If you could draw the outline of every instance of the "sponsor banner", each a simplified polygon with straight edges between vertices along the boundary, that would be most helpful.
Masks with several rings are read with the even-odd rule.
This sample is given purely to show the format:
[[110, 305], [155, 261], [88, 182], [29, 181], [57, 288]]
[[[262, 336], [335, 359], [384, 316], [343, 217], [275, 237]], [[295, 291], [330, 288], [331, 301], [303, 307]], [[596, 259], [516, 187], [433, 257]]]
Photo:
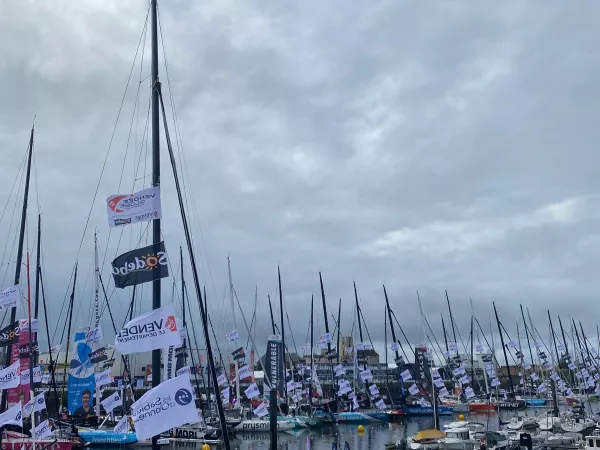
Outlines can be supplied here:
[[224, 386], [228, 384], [228, 381], [226, 375], [222, 374], [217, 377], [217, 383], [219, 387]]
[[238, 329], [234, 329], [230, 332], [227, 332], [226, 335], [227, 340], [231, 342], [235, 341], [239, 339], [239, 334], [237, 330]]
[[145, 247], [127, 252], [114, 259], [112, 263], [112, 274], [116, 288], [123, 288], [148, 282], [168, 277], [168, 257], [165, 249], [164, 242], [161, 242]]
[[155, 186], [130, 194], [123, 195], [119, 194], [108, 197], [107, 202], [107, 210], [109, 226], [114, 227], [119, 226], [157, 219], [161, 219], [160, 186]]
[[108, 368], [112, 367], [115, 361], [115, 359], [114, 358], [106, 360], [102, 365], [102, 368]]
[[[29, 331], [29, 320], [27, 319], [20, 319], [19, 322], [21, 331]], [[36, 332], [38, 332], [38, 320], [36, 319], [32, 319], [31, 324], [31, 331], [35, 333]]]
[[426, 356], [427, 350], [423, 347], [416, 347], [415, 350], [414, 380], [421, 383], [421, 385], [425, 388], [429, 385], [428, 378], [427, 374], [429, 374], [430, 368], [430, 362]]
[[244, 393], [248, 399], [251, 399], [259, 396], [260, 392], [256, 383], [252, 383], [244, 392]]
[[360, 376], [363, 382], [365, 382], [374, 378], [370, 369], [366, 369], [361, 371], [360, 372]]
[[319, 336], [319, 342], [324, 344], [331, 343], [332, 341], [332, 334], [333, 333], [329, 332]]
[[238, 369], [238, 374], [239, 380], [242, 380], [251, 376], [251, 371], [252, 371], [249, 365], [246, 365]]
[[188, 373], [186, 374], [191, 374], [191, 370], [190, 370], [189, 366], [185, 366], [177, 370], [176, 375], [177, 376], [184, 375], [182, 374]]
[[22, 403], [19, 401], [5, 412], [0, 415], [0, 426], [9, 425], [15, 425], [23, 427], [22, 412]]
[[253, 410], [253, 413], [259, 417], [263, 417], [268, 414], [268, 409], [265, 403], [263, 401], [258, 407]]
[[[30, 383], [30, 369], [28, 368], [26, 369], [21, 369], [20, 374], [20, 384], [23, 385], [29, 385]], [[40, 383], [42, 380], [41, 369], [42, 368], [38, 366], [33, 368], [33, 382], [36, 383]]]
[[2, 309], [16, 307], [20, 298], [20, 292], [18, 284], [13, 286], [9, 287], [4, 290], [0, 293], [0, 310]]
[[180, 426], [187, 423], [191, 424], [198, 423], [200, 419], [193, 398], [193, 391], [190, 380], [189, 375], [185, 374], [162, 383], [145, 394], [132, 405], [132, 415], [137, 439], [141, 441], [152, 437], [172, 428]]
[[37, 342], [33, 342], [32, 344], [28, 343], [20, 345], [19, 346], [18, 350], [19, 354], [19, 359], [29, 359], [32, 355], [36, 357], [39, 353], [39, 348]]
[[1, 330], [0, 331], [0, 347], [2, 347], [18, 343], [20, 329], [18, 320], [11, 324]]
[[93, 352], [88, 355], [90, 362], [95, 364], [103, 361], [107, 361], [108, 359], [107, 352], [107, 348], [106, 347], [102, 347], [97, 350]]
[[163, 360], [164, 374], [163, 378], [165, 381], [173, 378], [175, 373], [175, 363], [174, 359], [175, 353], [175, 347], [171, 346], [162, 350], [163, 355]]
[[46, 419], [34, 428], [34, 435], [35, 440], [41, 440], [51, 435], [52, 433], [50, 425], [48, 419]]
[[100, 326], [98, 326], [86, 332], [86, 340], [91, 343], [97, 342], [101, 340], [103, 336], [102, 330]]
[[234, 360], [239, 360], [245, 358], [245, 354], [244, 349], [242, 346], [231, 353], [232, 356]]
[[101, 404], [107, 413], [111, 413], [114, 409], [115, 408], [122, 405], [122, 400], [121, 396], [119, 392], [114, 392], [112, 395], [101, 401]]
[[33, 404], [33, 410], [34, 412], [38, 412], [46, 409], [45, 394], [45, 392], [41, 392], [41, 393], [37, 395], [34, 399]]
[[114, 379], [111, 372], [111, 368], [109, 368], [104, 371], [100, 373], [96, 373], [94, 374], [95, 380], [95, 384], [96, 388], [98, 388], [105, 385], [110, 384], [114, 382]]
[[173, 304], [168, 304], [163, 307], [156, 309], [135, 318], [126, 324], [124, 328], [119, 332], [115, 338], [115, 347], [123, 355], [138, 353], [175, 346], [181, 346], [181, 339], [177, 329]]
[[285, 381], [283, 361], [283, 347], [281, 339], [268, 339], [265, 360], [265, 365], [264, 365], [266, 374], [272, 386], [277, 389], [278, 393], [283, 394], [285, 391]]
[[414, 384], [410, 386], [408, 390], [411, 395], [416, 395], [419, 391], [419, 389], [416, 384]]
[[125, 433], [129, 431], [129, 416], [124, 415], [119, 421], [114, 428], [113, 431], [117, 433]]
[[70, 366], [68, 372], [67, 388], [68, 396], [68, 410], [71, 415], [86, 415], [88, 411], [92, 411], [92, 400], [94, 396], [95, 377], [94, 370], [94, 364], [89, 360], [89, 354], [93, 352], [90, 345], [86, 338], [85, 333], [77, 333], [75, 336], [73, 349], [70, 356]]
[[[21, 389], [18, 385], [14, 388], [9, 388], [8, 393], [8, 402], [10, 406], [16, 403], [20, 400], [23, 404], [27, 403], [31, 398], [29, 389]], [[13, 345], [11, 349], [11, 364], [13, 364], [20, 359], [19, 354], [20, 346], [24, 345], [30, 342], [30, 333], [20, 328], [18, 345]], [[20, 381], [20, 369], [16, 377]], [[23, 361], [23, 365], [27, 367], [26, 361]], [[0, 389], [3, 389], [2, 384], [0, 381]]]

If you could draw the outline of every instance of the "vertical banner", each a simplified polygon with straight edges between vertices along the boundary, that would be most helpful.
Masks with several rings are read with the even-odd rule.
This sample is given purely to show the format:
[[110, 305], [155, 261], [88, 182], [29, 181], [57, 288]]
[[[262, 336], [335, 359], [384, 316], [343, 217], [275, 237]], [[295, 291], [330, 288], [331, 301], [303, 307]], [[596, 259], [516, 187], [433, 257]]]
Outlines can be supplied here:
[[420, 382], [424, 387], [429, 387], [428, 379], [428, 375], [430, 372], [430, 365], [429, 361], [426, 356], [427, 352], [427, 348], [424, 346], [417, 346], [415, 349], [415, 355], [414, 378], [416, 382]]
[[163, 349], [162, 354], [163, 352], [163, 364], [164, 370], [163, 381], [169, 380], [175, 377], [175, 360], [174, 356], [175, 354], [175, 350], [174, 346], [170, 346], [170, 347]]
[[[19, 360], [19, 348], [30, 343], [30, 338], [31, 336], [28, 330], [28, 321], [25, 327], [22, 320], [20, 321], [19, 338], [18, 343], [12, 346], [11, 355], [11, 364], [18, 360]], [[29, 386], [17, 386], [19, 387], [8, 389], [7, 397], [9, 406], [16, 404], [20, 399], [24, 406], [30, 399], [30, 393]], [[21, 360], [21, 367], [25, 369], [29, 367], [29, 358], [25, 358]]]
[[283, 362], [283, 347], [282, 342], [279, 336], [271, 335], [268, 340], [265, 356], [265, 370], [269, 380], [277, 390], [279, 395], [285, 394], [284, 386], [285, 382]]
[[68, 373], [68, 410], [71, 415], [82, 416], [93, 415], [94, 413], [92, 402], [94, 395], [95, 382], [94, 365], [89, 359], [89, 355], [92, 351], [91, 345], [87, 342], [85, 333], [76, 333], [74, 341], [74, 346], [70, 356], [70, 363]]

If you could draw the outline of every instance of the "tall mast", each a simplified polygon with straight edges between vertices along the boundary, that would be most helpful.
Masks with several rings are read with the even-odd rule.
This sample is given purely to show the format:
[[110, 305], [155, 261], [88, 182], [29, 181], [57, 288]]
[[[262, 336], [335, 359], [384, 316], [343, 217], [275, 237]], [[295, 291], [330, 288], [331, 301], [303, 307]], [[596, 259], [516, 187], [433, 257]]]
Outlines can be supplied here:
[[[560, 361], [561, 359], [559, 354], [557, 345], [556, 340], [556, 336], [553, 328], [553, 324], [551, 318], [549, 310], [547, 310], [547, 313], [549, 321], [550, 329], [555, 350], [557, 358], [557, 368], [560, 373]], [[558, 417], [559, 415], [558, 403], [556, 395], [556, 384], [554, 379], [550, 376], [551, 382], [552, 393], [553, 399], [553, 408], [552, 412], [554, 417]]]
[[314, 294], [311, 298], [311, 302], [310, 325], [310, 357], [311, 379], [309, 385], [309, 416], [312, 416], [312, 408], [313, 380], [312, 375], [314, 368], [313, 366], [314, 362], [313, 356], [314, 334]]
[[276, 333], [276, 329], [273, 312], [271, 298], [270, 300], [270, 295], [268, 295], [268, 299], [270, 314], [272, 329], [272, 334], [275, 335]]
[[[525, 328], [525, 332], [529, 350], [532, 366], [534, 363], [534, 361], [531, 348], [529, 334], [528, 327], [526, 322], [522, 305], [520, 305], [520, 307], [523, 323]], [[525, 373], [524, 369], [523, 368], [523, 373]], [[532, 332], [533, 334], [533, 329]]]
[[[386, 306], [391, 333], [393, 342], [398, 346], [394, 348], [396, 369], [400, 383], [401, 389], [401, 403], [404, 404], [406, 399], [405, 400], [404, 380], [400, 375], [402, 371], [401, 359], [398, 350], [399, 345], [400, 347], [400, 342], [396, 338], [395, 330], [394, 325], [392, 318], [392, 312], [389, 303], [389, 301], [385, 285], [383, 285], [383, 289], [386, 303]], [[387, 353], [387, 347], [386, 349], [386, 355]]]
[[498, 328], [500, 336], [505, 362], [507, 370], [510, 389], [511, 399], [515, 398], [514, 388], [507, 356], [506, 347], [504, 343], [503, 335], [497, 311], [493, 301], [493, 306], [497, 323]]
[[[234, 327], [234, 329], [237, 329], [235, 310], [234, 299], [234, 292], [232, 278], [230, 260], [229, 255], [227, 258], [228, 272], [229, 292], [232, 311], [232, 315]], [[240, 395], [240, 382], [238, 372], [238, 360], [234, 360], [235, 377], [236, 393], [236, 397], [239, 403]]]
[[95, 276], [95, 281], [94, 302], [95, 324], [96, 328], [99, 323], [100, 319], [99, 306], [99, 276], [100, 272], [99, 270], [98, 253], [97, 236], [97, 232], [94, 235], [94, 254]]
[[456, 333], [455, 328], [454, 321], [450, 305], [449, 298], [448, 294], [446, 289], [445, 293], [447, 301], [447, 304], [449, 312], [451, 323], [453, 335], [454, 343], [456, 345], [457, 351], [457, 355], [458, 353], [458, 343], [456, 337]]
[[[560, 316], [558, 316], [559, 324], [560, 327], [564, 345], [567, 358], [567, 360], [570, 360], [570, 356], [567, 343], [565, 334], [563, 326], [561, 321]], [[569, 372], [571, 380], [571, 384], [574, 385], [574, 379], [573, 372], [569, 367]]]
[[[34, 319], [38, 320], [39, 306], [41, 267], [41, 214], [38, 214], [37, 244], [36, 255], [36, 288], [35, 292], [34, 315]], [[33, 365], [37, 367], [38, 357], [38, 351], [34, 355], [30, 355], [33, 360]], [[38, 338], [39, 330], [32, 339], [34, 342], [38, 342]], [[49, 344], [49, 349], [51, 346]]]
[[[152, 109], [151, 113], [152, 145], [152, 187], [160, 186], [160, 158], [159, 97], [160, 85], [158, 71], [158, 29], [157, 0], [151, 0], [151, 105]], [[161, 349], [152, 350], [152, 388], [157, 387], [161, 381]], [[157, 278], [152, 281], [152, 306], [153, 310], [157, 309], [161, 307], [161, 279]], [[159, 218], [152, 221], [152, 241], [154, 245], [161, 241], [161, 222]], [[152, 437], [152, 446], [153, 450], [158, 450], [158, 436]]]
[[[28, 151], [28, 159], [23, 202], [21, 216], [19, 240], [17, 252], [17, 258], [15, 266], [15, 272], [14, 285], [19, 285], [20, 281], [21, 268], [22, 264], [23, 247], [26, 223], [28, 199], [30, 180], [31, 165], [34, 139], [34, 126], [31, 127], [30, 137]], [[4, 366], [7, 367], [11, 364], [12, 345], [8, 345], [6, 349]], [[7, 406], [7, 390], [2, 390], [0, 411], [5, 411]], [[10, 324], [14, 323], [16, 319], [16, 307], [12, 307], [10, 315]]]
[[[360, 343], [363, 344], [363, 339], [362, 324], [361, 319], [360, 308], [357, 295], [357, 291], [355, 282], [353, 282], [354, 291], [355, 297], [355, 302], [356, 306], [357, 316], [359, 331], [359, 335]], [[364, 349], [362, 352], [363, 359], [364, 361]], [[362, 370], [366, 369], [366, 365], [364, 365]]]
[[[283, 299], [282, 294], [281, 277], [280, 272], [280, 268], [278, 265], [278, 290], [279, 294], [280, 314], [281, 337], [282, 343], [282, 363], [284, 375], [285, 380], [286, 366], [286, 354], [285, 337], [284, 316]], [[287, 388], [285, 388], [283, 393], [281, 393], [287, 404]]]
[[444, 339], [446, 351], [447, 353], [449, 350], [447, 336], [445, 324], [443, 317], [443, 315], [441, 315], [442, 328], [443, 328]]
[[[73, 280], [73, 285], [69, 303], [69, 308], [68, 310], [69, 316], [67, 334], [67, 342], [65, 356], [63, 374], [63, 380], [67, 380], [67, 366], [69, 354], [70, 341], [71, 335], [72, 326], [73, 310], [75, 290], [77, 275], [78, 264], [76, 263]], [[62, 400], [64, 395], [65, 383], [63, 383], [61, 394], [61, 406], [62, 404]]]
[[[325, 328], [326, 333], [329, 333], [329, 328], [327, 312], [326, 300], [324, 290], [321, 271], [319, 273], [320, 287], [321, 291], [323, 310], [324, 314]], [[336, 389], [335, 384], [333, 381], [333, 369], [332, 372], [332, 400], [330, 404], [330, 408], [333, 412], [337, 412], [337, 400], [335, 396], [336, 394]], [[327, 344], [327, 354], [331, 353], [331, 339]]]
[[[183, 366], [185, 366], [187, 362], [187, 344], [186, 340], [187, 334], [186, 309], [186, 288], [184, 275], [184, 271], [183, 256], [182, 248], [180, 245], [180, 256], [181, 278], [181, 284], [182, 306], [183, 310], [182, 315], [183, 327], [186, 331], [185, 335], [184, 335], [182, 344], [183, 352]], [[196, 382], [197, 380], [197, 373], [196, 375]], [[191, 347], [191, 341], [190, 344]]]
[[341, 354], [340, 347], [340, 339], [341, 321], [340, 323], [341, 317], [341, 298], [340, 298], [338, 306], [337, 327], [337, 362], [339, 365], [340, 361], [340, 352]]

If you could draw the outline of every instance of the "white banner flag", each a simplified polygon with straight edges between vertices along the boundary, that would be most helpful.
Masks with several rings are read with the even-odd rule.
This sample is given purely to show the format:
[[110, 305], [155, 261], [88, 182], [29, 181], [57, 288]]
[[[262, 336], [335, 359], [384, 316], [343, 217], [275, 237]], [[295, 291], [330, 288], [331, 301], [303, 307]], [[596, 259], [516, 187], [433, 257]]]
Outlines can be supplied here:
[[151, 311], [141, 315], [128, 322], [115, 338], [115, 347], [123, 355], [135, 353], [140, 353], [153, 350], [166, 348], [172, 346], [178, 347], [181, 346], [181, 339], [176, 325], [174, 308], [172, 303]]
[[101, 404], [107, 413], [111, 413], [114, 409], [115, 408], [122, 405], [122, 400], [121, 396], [119, 392], [114, 392], [114, 393], [105, 399], [101, 401]]
[[376, 396], [379, 395], [379, 391], [376, 385], [370, 385], [369, 388], [369, 390], [372, 396]]
[[0, 310], [2, 309], [16, 307], [20, 298], [20, 293], [18, 284], [5, 289], [4, 291], [0, 292]]
[[399, 344], [396, 342], [395, 342], [391, 344], [391, 347], [392, 351], [398, 351], [400, 348]]
[[233, 342], [239, 339], [239, 334], [237, 330], [238, 329], [234, 329], [230, 332], [227, 332], [226, 335], [226, 339], [227, 337], [228, 341]]
[[419, 391], [419, 389], [416, 384], [414, 384], [409, 387], [409, 393], [412, 395], [416, 395]]
[[332, 341], [332, 336], [331, 332], [329, 332], [324, 334], [319, 337], [319, 342], [324, 344], [331, 343]]
[[23, 415], [23, 417], [28, 417], [32, 414], [34, 402], [31, 400], [23, 406], [23, 411], [22, 409]]
[[352, 398], [353, 406], [353, 410], [357, 410], [360, 406], [358, 402], [358, 399], [355, 397]]
[[86, 340], [87, 342], [92, 343], [100, 341], [103, 337], [101, 326], [97, 326], [86, 333]]
[[434, 379], [434, 383], [437, 388], [441, 388], [445, 386], [445, 385], [442, 379], [440, 378], [436, 378], [438, 379]]
[[125, 415], [120, 420], [116, 425], [113, 430], [114, 432], [119, 433], [127, 433], [129, 430], [129, 416]]
[[217, 381], [219, 387], [224, 386], [228, 384], [228, 381], [226, 375], [222, 374], [218, 376]]
[[48, 353], [50, 353], [54, 354], [60, 352], [61, 348], [62, 348], [62, 344], [58, 344], [54, 346], [53, 346], [49, 349]]
[[[23, 385], [29, 385], [30, 383], [30, 369], [24, 369], [20, 371], [20, 384]], [[33, 379], [34, 383], [38, 383], [42, 381], [41, 367], [39, 366], [33, 368]]]
[[193, 398], [193, 391], [190, 380], [189, 375], [185, 374], [162, 383], [145, 394], [132, 405], [132, 413], [137, 439], [141, 441], [152, 437], [172, 428], [180, 426], [187, 423], [191, 424], [198, 423], [200, 419]]
[[339, 364], [334, 367], [336, 377], [337, 376], [341, 376], [345, 375], [345, 371], [342, 365], [340, 364]]
[[108, 197], [107, 202], [107, 210], [109, 227], [113, 227], [161, 218], [160, 186], [155, 186], [136, 192], [132, 194], [120, 195], [119, 194]]
[[0, 390], [19, 387], [20, 381], [20, 361], [16, 360], [13, 364], [4, 369], [0, 370]]
[[190, 374], [191, 374], [191, 370], [190, 370], [189, 366], [185, 366], [176, 371], [176, 376], [179, 376], [185, 374], [185, 373]]
[[111, 368], [109, 368], [104, 371], [99, 373], [94, 374], [95, 378], [95, 382], [96, 388], [98, 388], [104, 385], [110, 384], [114, 382], [114, 379], [111, 372]]
[[360, 376], [363, 382], [367, 381], [372, 379], [373, 377], [372, 373], [370, 369], [367, 369], [360, 372]]
[[238, 376], [240, 380], [243, 380], [244, 379], [252, 376], [251, 369], [249, 365], [246, 365], [238, 369]]
[[33, 410], [34, 412], [38, 412], [43, 410], [46, 409], [45, 395], [45, 391], [34, 397], [33, 406]]
[[248, 399], [251, 399], [259, 396], [260, 394], [259, 390], [256, 384], [257, 383], [252, 383], [244, 392], [244, 393]]
[[386, 405], [382, 399], [381, 399], [374, 404], [380, 409], [386, 409]]
[[9, 424], [16, 425], [22, 427], [23, 425], [22, 409], [22, 405], [21, 400], [5, 412], [0, 415], [0, 426], [7, 425], [11, 425]]
[[220, 392], [222, 398], [228, 401], [229, 401], [230, 393], [230, 387], [227, 387]]
[[263, 417], [268, 414], [268, 410], [267, 407], [263, 401], [258, 407], [254, 409], [253, 413], [259, 417]]
[[475, 397], [475, 395], [474, 391], [471, 387], [467, 387], [465, 390], [465, 395], [467, 399], [469, 399]]
[[450, 395], [446, 387], [442, 387], [438, 392], [438, 395], [441, 397]]
[[403, 381], [406, 381], [410, 379], [411, 378], [411, 374], [409, 370], [407, 370], [409, 369], [405, 370], [400, 374]]
[[[29, 320], [27, 319], [20, 319], [19, 322], [19, 327], [21, 331], [29, 331]], [[31, 324], [31, 331], [34, 332], [38, 332], [38, 320], [36, 319], [32, 319]]]
[[42, 376], [41, 383], [44, 384], [49, 384], [51, 380], [51, 375], [49, 374], [45, 374]]
[[48, 419], [46, 419], [38, 425], [36, 426], [34, 430], [35, 440], [42, 440], [52, 434], [51, 428]]

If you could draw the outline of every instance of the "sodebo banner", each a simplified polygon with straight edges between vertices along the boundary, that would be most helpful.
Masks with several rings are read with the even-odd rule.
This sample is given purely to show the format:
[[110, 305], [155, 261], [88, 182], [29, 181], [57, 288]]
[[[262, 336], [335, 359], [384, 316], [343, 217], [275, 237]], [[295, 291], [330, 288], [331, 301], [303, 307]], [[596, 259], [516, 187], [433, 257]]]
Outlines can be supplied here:
[[181, 345], [181, 339], [177, 327], [173, 304], [169, 304], [141, 315], [128, 322], [115, 337], [115, 347], [123, 355], [167, 348], [171, 346], [177, 347]]
[[140, 442], [153, 436], [170, 429], [187, 423], [191, 424], [198, 423], [200, 419], [195, 404], [189, 374], [184, 374], [162, 383], [145, 394], [132, 405], [132, 415], [137, 438]]

